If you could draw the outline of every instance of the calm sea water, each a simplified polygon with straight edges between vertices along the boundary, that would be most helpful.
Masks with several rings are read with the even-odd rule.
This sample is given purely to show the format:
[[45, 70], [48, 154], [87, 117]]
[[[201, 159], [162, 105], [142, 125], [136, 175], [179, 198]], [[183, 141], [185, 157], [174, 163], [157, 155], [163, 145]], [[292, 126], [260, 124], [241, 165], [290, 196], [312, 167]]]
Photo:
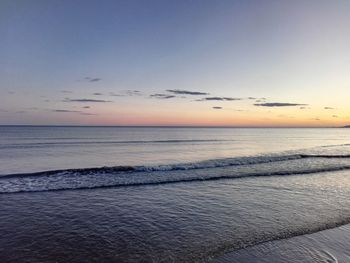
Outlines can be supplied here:
[[173, 164], [193, 162], [205, 160], [246, 156], [252, 156], [269, 153], [280, 153], [288, 150], [307, 149], [317, 146], [346, 144], [350, 142], [350, 130], [344, 129], [243, 129], [221, 128], [141, 128], [83, 127], [8, 127], [0, 126], [0, 174], [37, 172], [46, 170], [128, 165], [142, 165]]
[[[350, 223], [350, 129], [252, 129], [206, 128], [54, 127], [4, 127], [0, 128], [0, 262], [207, 262], [227, 252], [236, 251], [270, 241], [302, 235]], [[321, 252], [311, 257], [305, 257], [303, 262], [328, 262]], [[298, 262], [296, 257], [287, 262]], [[344, 240], [345, 244], [350, 245], [350, 240]]]

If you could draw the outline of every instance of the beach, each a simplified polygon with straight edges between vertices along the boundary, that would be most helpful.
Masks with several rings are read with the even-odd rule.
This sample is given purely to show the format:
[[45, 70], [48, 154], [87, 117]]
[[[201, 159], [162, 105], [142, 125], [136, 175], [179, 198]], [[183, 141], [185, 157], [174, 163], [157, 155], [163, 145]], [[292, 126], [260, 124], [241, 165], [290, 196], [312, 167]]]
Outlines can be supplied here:
[[278, 263], [289, 262], [349, 262], [350, 258], [349, 250], [350, 244], [350, 236], [349, 238], [350, 225], [345, 225], [343, 226], [318, 232], [311, 234], [299, 236], [291, 238], [268, 242], [248, 248], [240, 250], [220, 256], [211, 262], [214, 263], [224, 263], [228, 262], [233, 263], [237, 262], [241, 263], [250, 262], [274, 262]]

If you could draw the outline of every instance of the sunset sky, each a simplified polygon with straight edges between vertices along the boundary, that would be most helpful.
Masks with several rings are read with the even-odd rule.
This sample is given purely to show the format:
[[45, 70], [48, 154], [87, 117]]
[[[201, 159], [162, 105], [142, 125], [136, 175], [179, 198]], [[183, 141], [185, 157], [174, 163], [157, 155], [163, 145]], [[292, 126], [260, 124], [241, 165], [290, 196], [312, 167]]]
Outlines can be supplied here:
[[323, 0], [260, 1], [210, 1], [148, 0], [98, 1], [0, 0], [0, 124], [61, 125], [186, 125], [241, 126], [340, 126], [350, 124], [350, 0], [329, 1]]

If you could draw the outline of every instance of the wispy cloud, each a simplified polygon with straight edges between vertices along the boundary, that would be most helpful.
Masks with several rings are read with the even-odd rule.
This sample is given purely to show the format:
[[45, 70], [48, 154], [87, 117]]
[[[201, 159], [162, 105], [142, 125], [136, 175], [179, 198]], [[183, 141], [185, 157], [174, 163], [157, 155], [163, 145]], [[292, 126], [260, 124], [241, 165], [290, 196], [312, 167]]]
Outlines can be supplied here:
[[199, 99], [196, 101], [235, 101], [242, 100], [242, 98], [225, 97], [207, 97], [205, 98]]
[[96, 92], [94, 93], [93, 94], [93, 95], [98, 96], [104, 95], [102, 93]]
[[112, 96], [122, 97], [127, 96], [140, 96], [142, 95], [141, 91], [137, 90], [126, 90], [122, 91], [120, 93], [110, 92], [109, 95]]
[[75, 102], [90, 103], [108, 103], [113, 101], [104, 100], [94, 99], [84, 99], [86, 98], [78, 99], [71, 99], [67, 98], [62, 101], [67, 102]]
[[273, 103], [258, 103], [254, 104], [254, 106], [271, 107], [285, 107], [302, 106], [307, 106], [308, 104], [291, 103], [285, 103], [275, 102]]
[[110, 92], [109, 95], [111, 96], [115, 96], [119, 97], [126, 96], [125, 94], [120, 94], [112, 92]]
[[150, 97], [160, 99], [169, 99], [177, 97], [174, 95], [162, 94], [156, 93], [158, 94], [151, 94]]
[[324, 107], [325, 110], [334, 110], [336, 108], [330, 107]]
[[209, 95], [209, 93], [198, 91], [181, 90], [177, 89], [168, 89], [170, 90], [165, 90], [168, 92], [179, 95]]
[[211, 108], [215, 109], [223, 109], [223, 107], [217, 106], [215, 106]]
[[134, 95], [139, 96], [141, 95], [141, 92], [138, 90], [126, 90], [125, 93], [126, 95], [131, 96], [136, 96]]
[[90, 116], [94, 116], [99, 114], [97, 114], [91, 113], [81, 112], [80, 115]]
[[85, 81], [86, 80], [89, 82], [97, 82], [103, 80], [101, 78], [97, 78], [85, 77]]
[[72, 91], [66, 90], [62, 90], [59, 92], [66, 94], [74, 93]]
[[59, 109], [55, 109], [51, 110], [52, 112], [65, 113], [79, 113], [80, 111], [71, 110]]
[[[266, 98], [255, 98], [255, 102], [258, 103], [265, 102], [266, 100]], [[249, 97], [248, 99], [250, 99]], [[251, 96], [251, 98], [252, 98], [252, 97]]]
[[82, 108], [86, 109], [90, 109], [90, 106], [83, 106]]

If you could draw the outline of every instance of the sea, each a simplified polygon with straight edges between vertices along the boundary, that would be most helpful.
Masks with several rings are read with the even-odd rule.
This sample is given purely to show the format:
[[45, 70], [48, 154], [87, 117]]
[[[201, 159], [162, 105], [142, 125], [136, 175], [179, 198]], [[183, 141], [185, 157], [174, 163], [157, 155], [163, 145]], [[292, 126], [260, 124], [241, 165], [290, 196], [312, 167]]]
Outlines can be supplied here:
[[350, 215], [350, 129], [342, 128], [226, 128], [204, 127], [110, 127], [54, 126], [0, 126], [0, 262], [350, 262], [350, 238], [349, 231]]

